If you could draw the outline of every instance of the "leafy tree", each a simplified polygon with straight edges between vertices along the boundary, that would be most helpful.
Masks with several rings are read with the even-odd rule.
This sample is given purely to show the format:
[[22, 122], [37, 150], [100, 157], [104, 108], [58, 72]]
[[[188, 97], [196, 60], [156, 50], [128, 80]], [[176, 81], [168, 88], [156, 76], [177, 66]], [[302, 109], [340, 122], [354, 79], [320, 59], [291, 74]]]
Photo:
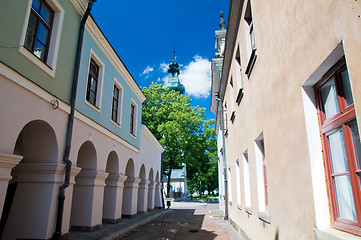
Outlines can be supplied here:
[[[186, 163], [188, 175], [188, 185], [199, 180], [194, 176], [198, 176], [203, 179], [204, 183], [209, 186], [206, 174], [210, 169], [209, 160], [214, 158], [213, 151], [217, 152], [215, 142], [214, 131], [209, 125], [215, 122], [205, 120], [204, 108], [190, 106], [191, 100], [189, 96], [183, 95], [176, 91], [163, 88], [162, 84], [153, 83], [148, 87], [143, 87], [142, 89], [146, 97], [142, 110], [142, 121], [148, 128], [162, 145], [165, 150], [163, 154], [163, 175], [168, 177], [167, 192], [169, 195], [170, 185], [170, 178], [172, 169], [178, 169], [182, 167], [182, 163]], [[212, 178], [218, 178], [215, 174]]]

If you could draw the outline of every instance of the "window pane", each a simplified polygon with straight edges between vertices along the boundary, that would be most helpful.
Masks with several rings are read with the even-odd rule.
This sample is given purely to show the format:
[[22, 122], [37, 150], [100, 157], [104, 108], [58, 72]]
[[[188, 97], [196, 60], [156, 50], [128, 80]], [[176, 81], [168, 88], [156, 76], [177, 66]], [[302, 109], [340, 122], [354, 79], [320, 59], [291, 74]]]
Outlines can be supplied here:
[[51, 24], [52, 14], [48, 7], [47, 6], [43, 4], [41, 10], [40, 9], [40, 14], [49, 25]]
[[39, 23], [37, 33], [37, 39], [45, 45], [47, 44], [48, 36], [48, 31], [44, 26], [44, 25]]
[[345, 175], [343, 176], [338, 176], [334, 178], [335, 186], [335, 191], [339, 217], [355, 221], [357, 221], [353, 196], [350, 180], [349, 175]]
[[95, 104], [95, 93], [91, 91], [90, 90], [89, 97], [89, 102], [93, 104], [94, 106]]
[[343, 92], [344, 90], [344, 96], [346, 101], [346, 105], [349, 106], [353, 104], [354, 103], [352, 93], [350, 84], [349, 77], [347, 69], [346, 69], [340, 73], [341, 78], [342, 82]]
[[360, 170], [361, 168], [361, 146], [359, 133], [358, 128], [356, 123], [351, 125], [350, 124], [352, 134], [352, 138], [353, 142], [354, 150], [355, 157], [357, 169]]
[[323, 105], [325, 115], [325, 119], [327, 119], [333, 116], [337, 113], [339, 112], [338, 104], [337, 99], [337, 95], [335, 85], [335, 83], [333, 79], [330, 84], [321, 90], [322, 105]]
[[329, 141], [329, 147], [331, 158], [332, 167], [333, 173], [339, 173], [348, 172], [347, 157], [346, 159], [345, 148], [343, 133], [344, 132], [340, 131], [333, 134], [328, 137]]
[[32, 4], [32, 8], [37, 12], [39, 12], [40, 8], [40, 1], [38, 0], [33, 0]]
[[37, 41], [36, 41], [34, 49], [34, 54], [38, 57], [43, 61], [45, 60], [45, 52], [46, 48], [45, 47], [41, 42]]
[[35, 34], [37, 21], [37, 18], [33, 12], [30, 13], [29, 21], [27, 29], [25, 41], [24, 46], [26, 48], [30, 51], [32, 51], [32, 50], [34, 43]]

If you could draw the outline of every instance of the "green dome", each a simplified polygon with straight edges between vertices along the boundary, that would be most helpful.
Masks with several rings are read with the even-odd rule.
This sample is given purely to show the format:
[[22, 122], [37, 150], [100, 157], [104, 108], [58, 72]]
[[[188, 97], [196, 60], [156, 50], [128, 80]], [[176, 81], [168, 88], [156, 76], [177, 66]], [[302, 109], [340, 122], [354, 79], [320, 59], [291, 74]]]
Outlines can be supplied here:
[[168, 72], [169, 74], [168, 79], [166, 84], [164, 84], [164, 88], [174, 90], [179, 92], [182, 94], [186, 93], [185, 92], [185, 88], [184, 85], [180, 83], [179, 78], [179, 65], [177, 61], [175, 60], [175, 56], [174, 56], [172, 61], [170, 62]]

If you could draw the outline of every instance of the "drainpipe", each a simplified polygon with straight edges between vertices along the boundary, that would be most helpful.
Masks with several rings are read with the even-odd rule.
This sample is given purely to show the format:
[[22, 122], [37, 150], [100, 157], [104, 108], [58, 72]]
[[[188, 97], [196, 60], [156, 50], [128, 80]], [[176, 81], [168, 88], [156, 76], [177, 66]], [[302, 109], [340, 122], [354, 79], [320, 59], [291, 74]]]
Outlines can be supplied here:
[[73, 76], [73, 81], [71, 93], [70, 105], [71, 109], [68, 120], [66, 136], [66, 140], [65, 149], [63, 157], [63, 161], [65, 164], [65, 179], [63, 184], [59, 187], [58, 204], [56, 222], [56, 227], [52, 239], [57, 240], [61, 239], [62, 232], [61, 232], [63, 216], [64, 205], [65, 197], [65, 190], [69, 185], [70, 179], [71, 167], [72, 163], [69, 158], [70, 154], [74, 119], [76, 96], [78, 81], [80, 63], [82, 46], [85, 26], [86, 21], [89, 15], [92, 8], [93, 4], [97, 0], [89, 0], [87, 8], [82, 18], [80, 25], [78, 39], [74, 71]]
[[215, 99], [220, 103], [218, 104], [219, 108], [218, 111], [220, 111], [220, 126], [222, 130], [222, 138], [223, 158], [223, 163], [224, 177], [224, 181], [225, 199], [225, 213], [224, 220], [228, 220], [228, 181], [227, 176], [226, 157], [226, 153], [225, 138], [225, 134], [223, 110], [223, 101], [220, 97], [218, 92], [215, 93]]

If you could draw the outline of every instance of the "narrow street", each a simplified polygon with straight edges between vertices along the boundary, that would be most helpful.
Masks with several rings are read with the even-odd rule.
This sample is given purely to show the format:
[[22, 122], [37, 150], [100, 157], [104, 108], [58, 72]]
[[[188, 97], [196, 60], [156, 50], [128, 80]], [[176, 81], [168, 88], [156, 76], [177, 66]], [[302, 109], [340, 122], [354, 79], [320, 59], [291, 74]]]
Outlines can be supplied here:
[[218, 203], [205, 203], [182, 201], [184, 202], [172, 202], [171, 208], [168, 212], [122, 236], [117, 240], [132, 240], [137, 239], [141, 240], [144, 239], [158, 240], [197, 239], [231, 240], [242, 239], [229, 222], [223, 219], [223, 215], [219, 210]]

